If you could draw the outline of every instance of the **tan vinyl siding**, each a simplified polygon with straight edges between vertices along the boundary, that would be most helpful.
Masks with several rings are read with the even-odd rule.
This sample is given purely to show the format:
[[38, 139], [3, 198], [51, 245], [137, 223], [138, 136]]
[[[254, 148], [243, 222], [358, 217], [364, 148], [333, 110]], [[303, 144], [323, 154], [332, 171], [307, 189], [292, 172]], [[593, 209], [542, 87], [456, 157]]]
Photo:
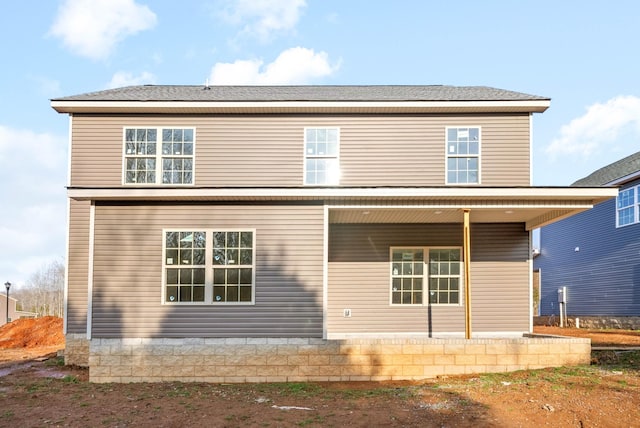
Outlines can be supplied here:
[[[93, 305], [93, 337], [322, 337], [322, 281], [323, 207], [319, 205], [249, 205], [241, 206], [202, 204], [175, 205], [171, 204], [96, 204]], [[255, 305], [214, 306], [210, 305], [162, 305], [162, 232], [163, 228], [189, 228], [194, 230], [210, 228], [237, 229], [256, 228], [255, 266], [256, 282]]]
[[[464, 306], [392, 306], [389, 302], [390, 277], [389, 268], [389, 247], [436, 246], [462, 246], [462, 224], [392, 224], [388, 225], [336, 224], [330, 226], [329, 259], [328, 334], [370, 333], [455, 333], [464, 332]], [[522, 317], [523, 310], [528, 310], [529, 298], [528, 276], [527, 272], [528, 236], [521, 224], [471, 224], [472, 247], [471, 256], [473, 327], [474, 332], [513, 331], [528, 331], [528, 317]], [[351, 309], [351, 318], [343, 317], [343, 309]]]
[[71, 182], [73, 186], [118, 186], [122, 184], [122, 135], [124, 127], [151, 126], [196, 127], [195, 186], [303, 186], [304, 127], [338, 127], [340, 131], [340, 164], [342, 176], [340, 186], [439, 186], [445, 184], [445, 130], [447, 126], [480, 126], [482, 130], [481, 165], [482, 186], [530, 185], [529, 114], [473, 115], [321, 116], [106, 116], [80, 114], [74, 116], [72, 135], [73, 143]]
[[522, 225], [516, 224], [475, 225], [475, 233], [472, 232], [472, 288], [473, 326], [476, 331], [496, 332], [509, 331], [529, 331], [529, 314], [531, 299], [529, 280], [530, 276], [529, 251], [529, 236]]
[[90, 218], [90, 202], [70, 200], [69, 223], [68, 267], [67, 276], [68, 285], [67, 304], [67, 333], [86, 333], [87, 325], [87, 309], [89, 246]]

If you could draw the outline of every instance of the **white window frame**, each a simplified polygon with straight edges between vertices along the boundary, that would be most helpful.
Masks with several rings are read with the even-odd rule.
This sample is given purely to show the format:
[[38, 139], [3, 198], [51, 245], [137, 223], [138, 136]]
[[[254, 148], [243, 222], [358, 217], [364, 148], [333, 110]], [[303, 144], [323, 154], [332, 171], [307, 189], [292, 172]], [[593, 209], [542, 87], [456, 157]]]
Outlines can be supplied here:
[[[305, 127], [303, 130], [303, 158], [304, 156], [303, 165], [303, 182], [305, 186], [332, 186], [339, 185], [341, 176], [340, 171], [340, 127], [324, 126], [319, 126], [317, 127]], [[307, 145], [307, 136], [309, 130], [335, 130], [337, 140], [336, 151], [335, 155], [323, 154], [310, 154]], [[313, 159], [326, 160], [335, 160], [337, 170], [331, 174], [327, 174], [327, 179], [322, 183], [309, 182], [307, 179], [308, 162]]]
[[[230, 228], [192, 227], [190, 228], [166, 228], [162, 229], [162, 260], [161, 304], [170, 306], [174, 305], [219, 306], [248, 306], [255, 305], [256, 273], [256, 228]], [[166, 249], [166, 234], [169, 232], [205, 232], [205, 265], [184, 265], [189, 267], [196, 266], [205, 268], [205, 294], [203, 302], [191, 302], [168, 301], [167, 296], [167, 290], [168, 286], [166, 277], [167, 269], [176, 266], [175, 264], [168, 264]], [[251, 286], [251, 301], [217, 302], [214, 297], [214, 267], [219, 265], [214, 265], [213, 261], [214, 253], [213, 237], [215, 232], [252, 232], [252, 265], [222, 265], [229, 269], [230, 266], [245, 267], [249, 267], [252, 269]]]
[[[629, 187], [623, 189], [619, 189], [618, 194], [616, 197], [615, 204], [616, 228], [620, 228], [636, 224], [640, 222], [640, 184], [635, 186]], [[627, 205], [621, 208], [618, 206], [620, 199], [620, 195], [625, 192], [631, 192], [634, 199], [632, 205]], [[631, 222], [623, 224], [620, 224], [620, 211], [631, 208], [633, 214], [633, 218]]]
[[[174, 125], [176, 126], [129, 126], [123, 127], [122, 144], [123, 155], [122, 174], [122, 183], [126, 186], [178, 186], [183, 187], [195, 185], [196, 157], [196, 143], [197, 139], [195, 127]], [[163, 142], [162, 137], [163, 130], [168, 130], [170, 129], [191, 130], [193, 134], [193, 141], [192, 154], [188, 155], [180, 153], [163, 154], [162, 146]], [[144, 156], [134, 153], [129, 153], [127, 149], [127, 143], [126, 138], [128, 130], [137, 130], [140, 129], [154, 129], [156, 132], [156, 151], [155, 155]], [[136, 182], [127, 182], [127, 160], [130, 159], [140, 158], [141, 157], [154, 158], [156, 166], [155, 171], [155, 181], [142, 183]], [[191, 172], [191, 183], [163, 183], [163, 164], [165, 159], [186, 159], [191, 160], [192, 167]]]
[[[449, 126], [445, 127], [445, 181], [446, 185], [461, 186], [476, 185], [480, 185], [482, 181], [481, 177], [482, 151], [482, 127], [477, 125], [466, 125], [464, 126]], [[478, 154], [459, 154], [450, 152], [448, 135], [450, 129], [463, 130], [461, 129], [478, 129]], [[477, 182], [467, 182], [461, 183], [449, 181], [449, 159], [453, 158], [457, 159], [462, 158], [476, 158], [478, 167], [477, 174]]]
[[[404, 307], [447, 306], [458, 307], [463, 305], [464, 288], [463, 248], [460, 246], [391, 246], [389, 252], [389, 305], [395, 307]], [[456, 276], [459, 280], [458, 303], [430, 303], [430, 293], [429, 282], [430, 276], [429, 267], [429, 254], [430, 250], [450, 250], [455, 249], [460, 251], [460, 273]], [[423, 256], [422, 283], [423, 288], [422, 293], [422, 303], [393, 303], [393, 280], [395, 275], [393, 270], [394, 266], [393, 253], [398, 250], [423, 250]], [[412, 275], [412, 277], [417, 277], [417, 275]]]

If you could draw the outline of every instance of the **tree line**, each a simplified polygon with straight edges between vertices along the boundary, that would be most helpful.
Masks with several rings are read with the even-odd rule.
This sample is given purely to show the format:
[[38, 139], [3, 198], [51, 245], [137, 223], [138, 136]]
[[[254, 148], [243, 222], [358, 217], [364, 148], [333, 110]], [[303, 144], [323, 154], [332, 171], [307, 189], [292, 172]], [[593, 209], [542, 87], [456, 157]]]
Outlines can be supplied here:
[[62, 317], [64, 309], [64, 293], [65, 267], [63, 261], [53, 261], [31, 275], [24, 285], [19, 288], [10, 290], [10, 297], [17, 299], [17, 310], [36, 313], [38, 317], [50, 315], [53, 316]]

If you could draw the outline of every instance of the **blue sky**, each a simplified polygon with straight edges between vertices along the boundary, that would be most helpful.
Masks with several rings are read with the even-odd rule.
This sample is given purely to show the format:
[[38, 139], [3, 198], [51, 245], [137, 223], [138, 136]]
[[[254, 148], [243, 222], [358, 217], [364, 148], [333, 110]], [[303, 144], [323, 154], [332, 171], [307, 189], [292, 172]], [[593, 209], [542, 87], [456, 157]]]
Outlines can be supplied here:
[[636, 53], [640, 35], [640, 1], [540, 0], [429, 1], [419, 0], [160, 0], [23, 0], [5, 2], [0, 19], [0, 53], [4, 64], [0, 69], [0, 280], [22, 284], [38, 269], [65, 256], [68, 117], [54, 112], [48, 103], [51, 98], [134, 84], [218, 84], [433, 84], [493, 86], [552, 98], [550, 110], [534, 118], [534, 185], [567, 185], [604, 165], [640, 150], [640, 56]]

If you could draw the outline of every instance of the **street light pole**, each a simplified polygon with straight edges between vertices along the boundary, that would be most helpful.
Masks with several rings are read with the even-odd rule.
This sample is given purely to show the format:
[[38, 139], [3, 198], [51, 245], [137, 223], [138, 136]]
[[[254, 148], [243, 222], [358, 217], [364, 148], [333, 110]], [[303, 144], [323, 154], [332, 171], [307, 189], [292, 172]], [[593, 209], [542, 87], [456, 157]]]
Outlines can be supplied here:
[[6, 322], [7, 324], [10, 322], [9, 311], [9, 293], [11, 285], [12, 284], [8, 281], [4, 284], [6, 288]]

